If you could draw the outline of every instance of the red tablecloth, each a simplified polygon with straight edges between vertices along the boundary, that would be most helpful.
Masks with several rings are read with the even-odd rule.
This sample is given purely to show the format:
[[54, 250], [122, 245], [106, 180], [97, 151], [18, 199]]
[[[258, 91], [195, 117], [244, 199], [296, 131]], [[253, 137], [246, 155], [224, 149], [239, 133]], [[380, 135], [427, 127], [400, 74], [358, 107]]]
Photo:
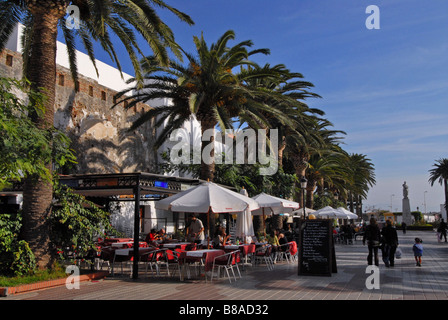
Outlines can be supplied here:
[[[134, 247], [134, 243], [133, 241], [131, 242], [117, 242], [110, 245], [114, 248], [132, 248]], [[146, 242], [142, 241], [143, 242], [139, 242], [139, 247], [148, 247], [148, 244]]]
[[184, 251], [180, 253], [180, 259], [185, 261], [186, 262], [192, 262], [199, 261], [202, 259], [204, 263], [204, 267], [205, 271], [209, 271], [212, 270], [213, 266], [213, 262], [215, 257], [226, 254], [225, 253], [225, 251], [220, 249], [203, 249], [205, 250]]
[[180, 243], [168, 243], [162, 244], [162, 247], [165, 248], [172, 249], [176, 249], [187, 250], [187, 247], [192, 246], [192, 243], [188, 242], [184, 242]]
[[241, 253], [243, 257], [244, 257], [251, 253], [254, 253], [256, 248], [255, 244], [244, 244], [242, 245], [228, 245], [224, 246], [224, 250], [227, 252], [230, 252], [236, 250], [240, 250]]

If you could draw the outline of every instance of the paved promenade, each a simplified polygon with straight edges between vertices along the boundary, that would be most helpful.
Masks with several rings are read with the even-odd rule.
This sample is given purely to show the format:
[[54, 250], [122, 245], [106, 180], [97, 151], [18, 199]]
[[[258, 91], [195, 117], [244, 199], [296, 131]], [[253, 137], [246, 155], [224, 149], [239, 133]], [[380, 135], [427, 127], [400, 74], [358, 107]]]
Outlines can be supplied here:
[[[64, 286], [0, 298], [0, 302], [15, 300], [185, 300], [193, 301], [216, 300], [250, 300], [258, 302], [272, 300], [448, 300], [448, 243], [437, 243], [435, 232], [409, 231], [404, 235], [399, 231], [399, 240], [403, 253], [402, 259], [396, 260], [395, 268], [387, 268], [380, 261], [380, 289], [370, 289], [366, 288], [366, 279], [372, 274], [366, 273], [367, 261], [367, 246], [363, 246], [360, 239], [352, 245], [343, 245], [339, 244], [335, 245], [338, 271], [330, 277], [310, 276], [297, 276], [297, 263], [289, 264], [285, 262], [277, 263], [273, 272], [261, 265], [254, 268], [248, 267], [243, 273], [243, 278], [231, 283], [226, 280], [222, 280], [205, 283], [203, 279], [180, 282], [177, 276], [174, 279], [147, 277], [143, 273], [140, 279], [134, 281], [125, 276], [111, 277], [95, 282], [81, 283], [80, 289], [69, 290]], [[424, 252], [421, 268], [415, 265], [412, 249], [414, 237], [423, 238]]]

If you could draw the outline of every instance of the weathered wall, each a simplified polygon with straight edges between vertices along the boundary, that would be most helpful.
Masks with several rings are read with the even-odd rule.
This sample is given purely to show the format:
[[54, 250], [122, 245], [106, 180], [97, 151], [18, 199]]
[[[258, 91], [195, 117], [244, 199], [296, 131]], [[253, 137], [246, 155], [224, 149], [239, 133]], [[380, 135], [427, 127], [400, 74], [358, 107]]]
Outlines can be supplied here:
[[[76, 169], [72, 173], [101, 173], [153, 171], [156, 158], [153, 146], [155, 132], [150, 123], [143, 126], [129, 133], [128, 128], [141, 112], [151, 107], [145, 104], [139, 104], [136, 108], [125, 109], [122, 103], [113, 108], [115, 91], [101, 85], [92, 79], [79, 75], [79, 91], [76, 92], [72, 78], [68, 69], [58, 66], [56, 79], [55, 126], [65, 132], [72, 140], [72, 148], [76, 151], [78, 162]], [[22, 74], [22, 61], [21, 54], [5, 49], [0, 55], [0, 76], [20, 78]], [[11, 61], [12, 56], [12, 65], [8, 65]]]

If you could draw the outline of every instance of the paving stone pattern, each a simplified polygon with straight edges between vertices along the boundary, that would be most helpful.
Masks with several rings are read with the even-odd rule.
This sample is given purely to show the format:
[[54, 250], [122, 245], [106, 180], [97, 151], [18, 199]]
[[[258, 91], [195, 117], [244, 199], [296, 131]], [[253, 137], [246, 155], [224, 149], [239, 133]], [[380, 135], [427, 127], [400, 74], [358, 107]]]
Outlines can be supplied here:
[[[242, 300], [375, 300], [448, 300], [448, 243], [437, 241], [435, 232], [409, 231], [404, 235], [399, 230], [399, 240], [403, 253], [402, 259], [396, 260], [395, 267], [388, 268], [380, 261], [380, 289], [368, 289], [365, 282], [371, 273], [366, 273], [367, 261], [367, 246], [363, 246], [362, 241], [358, 240], [352, 245], [335, 245], [338, 272], [329, 277], [313, 276], [297, 276], [297, 263], [288, 263], [284, 261], [276, 263], [274, 271], [268, 271], [265, 266], [247, 267], [242, 273], [243, 278], [229, 284], [227, 278], [206, 283], [203, 277], [180, 282], [178, 277], [169, 278], [164, 276], [155, 277], [149, 272], [146, 276], [143, 268], [138, 280], [129, 279], [129, 273], [96, 281], [80, 284], [80, 289], [69, 290], [64, 286], [15, 295], [4, 298], [0, 298], [0, 302], [8, 300], [183, 300], [227, 300], [231, 301]], [[421, 267], [416, 267], [412, 249], [415, 236], [423, 239], [424, 251]]]

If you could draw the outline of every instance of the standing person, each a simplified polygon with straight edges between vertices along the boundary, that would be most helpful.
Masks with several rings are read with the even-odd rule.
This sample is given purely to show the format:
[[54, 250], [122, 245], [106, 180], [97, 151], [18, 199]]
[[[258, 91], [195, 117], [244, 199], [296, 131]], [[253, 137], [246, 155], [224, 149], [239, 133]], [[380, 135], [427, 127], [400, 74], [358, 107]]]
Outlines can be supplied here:
[[191, 220], [191, 222], [187, 230], [187, 240], [193, 242], [199, 243], [203, 240], [205, 239], [204, 232], [204, 227], [202, 221], [198, 219], [195, 215], [192, 215]]
[[406, 229], [407, 225], [404, 221], [402, 224], [402, 228], [403, 234], [406, 234]]
[[440, 232], [440, 239], [441, 241], [443, 237], [445, 238], [445, 242], [447, 242], [447, 231], [448, 227], [446, 221], [445, 223], [444, 219], [441, 219], [440, 226], [439, 224], [438, 232]]
[[416, 263], [416, 266], [421, 266], [422, 260], [421, 258], [423, 254], [423, 250], [422, 239], [418, 238], [415, 238], [415, 242], [413, 246], [414, 255]]
[[384, 243], [383, 260], [387, 268], [388, 266], [394, 267], [395, 254], [398, 244], [398, 238], [396, 229], [392, 225], [391, 219], [386, 221], [386, 226], [382, 228], [381, 233]]
[[372, 265], [373, 259], [374, 257], [374, 262], [376, 266], [379, 266], [378, 253], [378, 249], [380, 245], [380, 239], [381, 237], [380, 230], [376, 222], [375, 218], [372, 217], [370, 220], [370, 224], [365, 228], [365, 232], [363, 238], [363, 244], [365, 245], [367, 239], [368, 248], [369, 252], [367, 259], [368, 261], [368, 265]]

